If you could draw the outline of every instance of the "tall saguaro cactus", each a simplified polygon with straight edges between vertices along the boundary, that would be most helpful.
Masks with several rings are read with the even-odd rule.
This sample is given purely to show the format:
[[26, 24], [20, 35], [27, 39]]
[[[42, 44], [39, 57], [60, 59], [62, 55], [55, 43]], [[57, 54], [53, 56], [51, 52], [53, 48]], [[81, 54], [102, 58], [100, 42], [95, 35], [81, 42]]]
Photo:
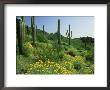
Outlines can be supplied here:
[[70, 31], [70, 24], [69, 26], [69, 31], [68, 29], [66, 33], [68, 40], [69, 38], [69, 46], [70, 44], [72, 35], [72, 31]]
[[28, 33], [29, 29], [28, 25], [25, 26], [27, 35], [29, 32]]
[[70, 33], [70, 24], [69, 27], [69, 46], [70, 44], [70, 36], [71, 38]]
[[38, 33], [37, 26], [36, 24], [36, 26], [36, 37]]
[[24, 43], [25, 39], [25, 17], [23, 16], [21, 16], [22, 24], [22, 32], [23, 36], [22, 34], [23, 41]]
[[19, 53], [22, 54], [23, 54], [23, 28], [22, 19], [17, 19], [16, 24], [17, 22], [17, 29], [16, 27], [17, 31], [17, 35], [18, 43]]
[[44, 33], [44, 24], [43, 26], [43, 35]]
[[61, 44], [60, 35], [60, 19], [58, 19], [58, 32], [57, 30], [58, 36], [58, 44], [60, 45]]
[[35, 23], [35, 17], [33, 16], [31, 16], [31, 23], [32, 35], [33, 44], [35, 45], [36, 38], [36, 34]]

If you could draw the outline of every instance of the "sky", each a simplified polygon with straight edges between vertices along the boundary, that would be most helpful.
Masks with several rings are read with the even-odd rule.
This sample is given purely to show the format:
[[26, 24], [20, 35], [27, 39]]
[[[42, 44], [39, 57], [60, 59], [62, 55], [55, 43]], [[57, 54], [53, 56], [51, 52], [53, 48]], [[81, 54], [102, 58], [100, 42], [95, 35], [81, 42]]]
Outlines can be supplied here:
[[[44, 24], [45, 31], [49, 33], [52, 33], [57, 32], [58, 23], [58, 19], [60, 19], [60, 31], [62, 35], [66, 37], [66, 32], [69, 28], [69, 23], [70, 25], [70, 31], [71, 29], [73, 36], [72, 34], [72, 38], [76, 38], [89, 36], [90, 37], [94, 37], [94, 16], [35, 16], [35, 24], [36, 24], [38, 29], [42, 29], [42, 28]], [[25, 21], [26, 25], [30, 26], [31, 24], [31, 17], [29, 16], [25, 16]], [[18, 15], [17, 18], [20, 18]]]

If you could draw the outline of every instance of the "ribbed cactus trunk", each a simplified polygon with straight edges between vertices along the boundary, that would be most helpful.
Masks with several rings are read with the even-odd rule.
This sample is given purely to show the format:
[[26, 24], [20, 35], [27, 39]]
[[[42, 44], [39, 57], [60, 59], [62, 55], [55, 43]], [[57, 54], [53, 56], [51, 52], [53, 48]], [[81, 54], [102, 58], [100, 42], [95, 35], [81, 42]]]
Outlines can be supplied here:
[[25, 17], [23, 16], [21, 16], [22, 22], [22, 32], [23, 36], [22, 34], [23, 41], [24, 43], [25, 39]]
[[70, 24], [69, 26], [69, 46], [70, 44]]
[[17, 36], [18, 42], [19, 54], [23, 54], [23, 26], [22, 21], [23, 20], [19, 19], [17, 21]]
[[36, 26], [36, 37], [38, 33], [37, 26], [36, 24]]
[[43, 35], [45, 33], [44, 30], [44, 24], [43, 27]]
[[29, 34], [29, 28], [26, 24], [26, 33]]
[[33, 44], [35, 45], [36, 38], [36, 34], [35, 23], [35, 17], [33, 16], [31, 16], [31, 23], [32, 35]]
[[60, 45], [61, 44], [60, 35], [60, 19], [58, 19], [58, 44]]

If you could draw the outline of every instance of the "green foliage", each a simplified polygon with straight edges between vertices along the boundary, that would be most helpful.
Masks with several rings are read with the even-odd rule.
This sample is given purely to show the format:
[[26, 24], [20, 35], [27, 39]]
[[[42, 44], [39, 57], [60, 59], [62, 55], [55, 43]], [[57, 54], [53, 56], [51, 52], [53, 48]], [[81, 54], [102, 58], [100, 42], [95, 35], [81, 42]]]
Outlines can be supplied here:
[[32, 36], [30, 35], [25, 35], [25, 42], [30, 42], [32, 40]]
[[91, 51], [87, 51], [85, 55], [87, 61], [91, 61], [89, 62], [94, 63], [94, 51], [92, 49]]
[[37, 40], [38, 42], [42, 42], [47, 43], [48, 41], [47, 37], [41, 32], [38, 32], [37, 36]]
[[60, 60], [63, 56], [63, 52], [56, 51], [58, 50], [51, 45], [53, 44], [43, 43], [38, 44], [40, 45], [36, 45], [40, 48], [36, 48], [37, 55], [39, 55], [39, 59], [45, 61], [49, 59], [51, 59], [53, 61], [58, 61], [60, 57]]
[[73, 48], [69, 48], [67, 52], [66, 53], [74, 57], [75, 56], [76, 56], [80, 55], [78, 51], [76, 50], [78, 49]]
[[26, 42], [25, 44], [24, 42], [23, 49], [23, 55], [25, 56], [29, 56], [33, 55], [33, 51], [34, 49], [30, 42]]
[[29, 65], [29, 64], [36, 63], [34, 62], [36, 61], [32, 60], [32, 56], [30, 57], [26, 57], [22, 55], [17, 55], [16, 58], [16, 74], [23, 74], [27, 73], [27, 72]]
[[81, 63], [80, 62], [76, 62], [74, 63], [74, 67], [76, 70], [80, 70], [81, 68]]
[[51, 33], [48, 35], [48, 39], [54, 41], [52, 40], [57, 41], [58, 39], [58, 33], [57, 32], [55, 33]]

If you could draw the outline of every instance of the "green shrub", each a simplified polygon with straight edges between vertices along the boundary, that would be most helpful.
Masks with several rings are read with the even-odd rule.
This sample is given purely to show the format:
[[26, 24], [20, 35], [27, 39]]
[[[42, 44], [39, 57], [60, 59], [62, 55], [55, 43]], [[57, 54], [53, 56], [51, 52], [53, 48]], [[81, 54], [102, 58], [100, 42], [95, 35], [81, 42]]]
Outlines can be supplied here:
[[80, 74], [94, 74], [94, 69], [91, 69], [91, 67], [85, 67], [80, 70]]
[[30, 35], [25, 35], [25, 42], [29, 42], [32, 41], [32, 36]]
[[33, 51], [34, 49], [30, 42], [26, 42], [23, 46], [23, 55], [25, 56], [29, 56], [33, 54]]
[[41, 42], [48, 43], [48, 39], [47, 38], [43, 33], [39, 32], [41, 34], [37, 34], [36, 38], [38, 42]]
[[89, 62], [94, 63], [94, 52], [92, 51], [87, 51], [85, 55], [87, 61], [91, 61]]
[[[17, 55], [16, 60], [16, 74], [25, 74], [27, 72], [27, 68], [26, 59], [23, 55]], [[29, 63], [29, 62], [28, 61], [28, 63]]]
[[79, 70], [81, 69], [81, 63], [79, 62], [75, 62], [74, 65], [74, 69]]
[[58, 59], [62, 60], [64, 55], [64, 52], [62, 51], [58, 53]]
[[74, 56], [78, 56], [80, 53], [74, 48], [70, 48], [66, 53], [74, 57]]

